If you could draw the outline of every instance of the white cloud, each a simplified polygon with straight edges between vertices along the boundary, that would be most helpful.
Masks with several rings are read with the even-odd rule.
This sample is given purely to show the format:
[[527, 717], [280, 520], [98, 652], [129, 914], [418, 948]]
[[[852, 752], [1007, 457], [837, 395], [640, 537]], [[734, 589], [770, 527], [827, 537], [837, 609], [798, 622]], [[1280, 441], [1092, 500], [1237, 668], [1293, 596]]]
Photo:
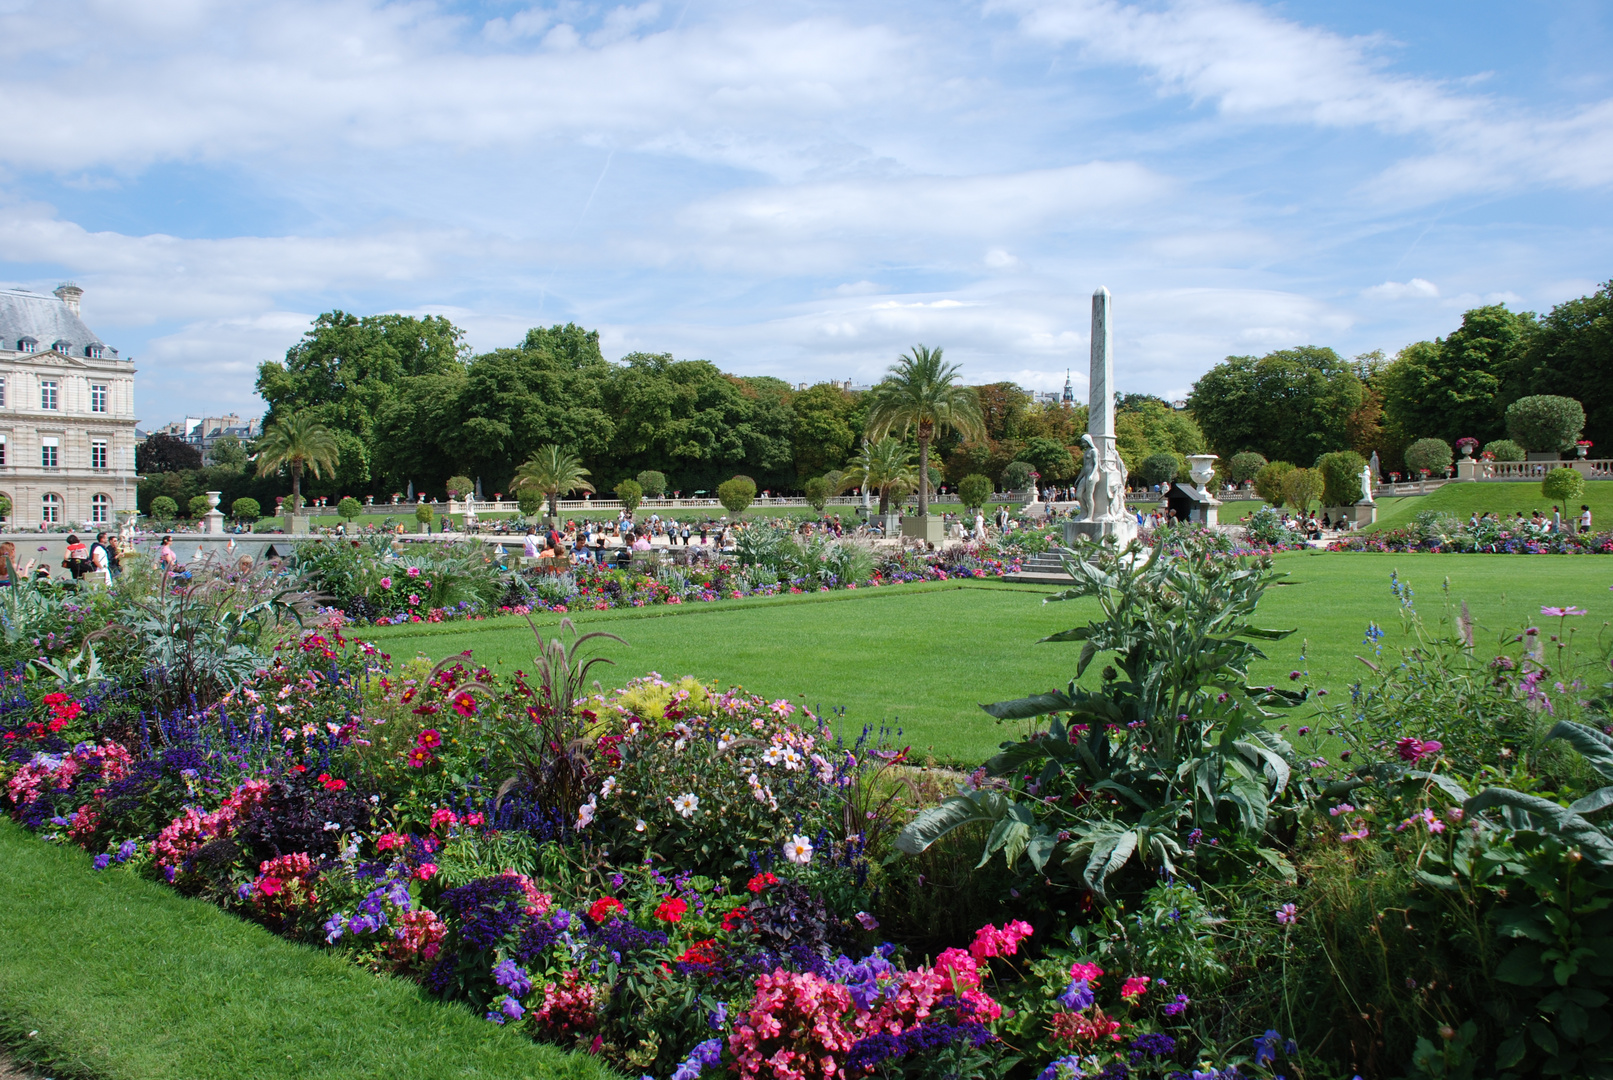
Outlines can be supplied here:
[[1439, 287], [1424, 279], [1415, 277], [1404, 283], [1389, 281], [1362, 290], [1361, 295], [1369, 300], [1431, 299], [1440, 297]]
[[507, 44], [531, 38], [543, 33], [554, 20], [554, 14], [541, 8], [529, 8], [507, 17], [497, 17], [489, 20], [483, 25], [482, 34], [487, 40], [500, 44]]

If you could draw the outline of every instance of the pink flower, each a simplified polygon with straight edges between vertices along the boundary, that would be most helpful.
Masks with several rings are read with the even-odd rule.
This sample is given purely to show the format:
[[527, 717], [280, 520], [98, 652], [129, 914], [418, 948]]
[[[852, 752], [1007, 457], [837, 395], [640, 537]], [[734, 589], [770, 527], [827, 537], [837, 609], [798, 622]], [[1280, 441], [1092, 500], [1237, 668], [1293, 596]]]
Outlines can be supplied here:
[[1583, 609], [1572, 606], [1565, 607], [1547, 606], [1542, 606], [1541, 615], [1549, 617], [1582, 616], [1588, 613]]
[[1357, 827], [1354, 831], [1341, 834], [1339, 838], [1341, 842], [1348, 842], [1365, 839], [1369, 836], [1369, 829], [1366, 823], [1358, 819], [1357, 823]]
[[406, 571], [406, 576], [410, 578], [416, 578], [420, 576], [420, 571], [418, 567], [409, 567]]
[[1426, 742], [1410, 737], [1406, 737], [1397, 741], [1396, 745], [1400, 756], [1402, 760], [1411, 763], [1415, 763], [1428, 756], [1436, 755], [1443, 749], [1442, 742], [1430, 740]]
[[1104, 974], [1104, 970], [1096, 964], [1079, 962], [1072, 964], [1069, 973], [1071, 979], [1086, 982], [1093, 986], [1097, 985], [1098, 978]]
[[389, 590], [392, 586], [392, 579], [389, 577], [383, 577], [379, 583], [382, 588]]
[[1146, 991], [1151, 978], [1144, 976], [1131, 976], [1126, 979], [1121, 990], [1122, 998], [1130, 1000], [1142, 996]]
[[1281, 924], [1287, 926], [1292, 925], [1297, 922], [1297, 909], [1295, 904], [1291, 903], [1287, 903], [1277, 910], [1275, 914], [1276, 920]]
[[446, 807], [437, 809], [433, 814], [430, 820], [430, 827], [434, 830], [445, 824], [450, 826], [457, 823], [458, 818], [454, 811]]
[[437, 871], [437, 866], [432, 863], [422, 863], [414, 872], [414, 876], [421, 881], [428, 881]]

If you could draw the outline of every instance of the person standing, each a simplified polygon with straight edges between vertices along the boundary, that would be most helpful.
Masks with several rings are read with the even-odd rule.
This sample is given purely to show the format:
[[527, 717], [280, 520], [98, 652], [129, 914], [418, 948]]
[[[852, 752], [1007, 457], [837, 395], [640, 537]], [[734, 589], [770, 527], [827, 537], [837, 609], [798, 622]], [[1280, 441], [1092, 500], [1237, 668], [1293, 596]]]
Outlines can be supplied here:
[[1591, 532], [1592, 526], [1592, 514], [1588, 505], [1582, 504], [1579, 527], [1580, 534], [1587, 534]]
[[1554, 505], [1552, 511], [1552, 523], [1551, 530], [1553, 534], [1560, 534], [1562, 530], [1561, 527], [1561, 512], [1560, 507]]

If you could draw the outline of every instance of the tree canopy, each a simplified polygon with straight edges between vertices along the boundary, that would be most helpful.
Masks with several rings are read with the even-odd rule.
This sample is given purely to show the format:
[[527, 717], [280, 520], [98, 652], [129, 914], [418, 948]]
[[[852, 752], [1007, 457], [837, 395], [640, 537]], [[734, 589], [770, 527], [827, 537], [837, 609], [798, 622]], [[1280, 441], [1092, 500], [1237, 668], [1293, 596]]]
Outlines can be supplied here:
[[1188, 398], [1189, 409], [1217, 455], [1226, 459], [1241, 451], [1252, 450], [1272, 460], [1312, 463], [1324, 453], [1348, 447], [1349, 420], [1367, 398], [1364, 385], [1352, 367], [1331, 348], [1306, 346], [1271, 352], [1262, 357], [1232, 355], [1196, 381]]

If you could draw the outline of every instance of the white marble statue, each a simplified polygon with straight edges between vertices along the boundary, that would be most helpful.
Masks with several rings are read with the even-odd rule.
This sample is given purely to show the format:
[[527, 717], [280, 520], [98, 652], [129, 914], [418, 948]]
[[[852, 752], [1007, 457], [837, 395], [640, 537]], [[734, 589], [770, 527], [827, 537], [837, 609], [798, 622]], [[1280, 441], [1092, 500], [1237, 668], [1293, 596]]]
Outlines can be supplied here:
[[1075, 520], [1065, 523], [1066, 544], [1073, 543], [1076, 536], [1099, 538], [1112, 535], [1123, 546], [1137, 534], [1137, 521], [1125, 504], [1127, 470], [1116, 446], [1110, 314], [1110, 293], [1101, 287], [1093, 294], [1088, 432], [1082, 436], [1083, 462], [1076, 493], [1080, 508]]
[[1374, 504], [1372, 491], [1373, 473], [1370, 465], [1364, 465], [1360, 480], [1363, 493], [1359, 504]]

